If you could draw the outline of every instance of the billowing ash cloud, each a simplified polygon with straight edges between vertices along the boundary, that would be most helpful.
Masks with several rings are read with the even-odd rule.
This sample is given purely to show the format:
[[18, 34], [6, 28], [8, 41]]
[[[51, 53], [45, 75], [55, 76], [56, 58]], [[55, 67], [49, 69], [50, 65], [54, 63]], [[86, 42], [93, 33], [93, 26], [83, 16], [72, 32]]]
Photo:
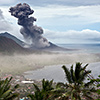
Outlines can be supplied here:
[[30, 15], [34, 13], [34, 12], [30, 7], [28, 4], [25, 3], [21, 4], [22, 3], [15, 5], [17, 6], [11, 7], [9, 13], [10, 11], [11, 15], [17, 18], [18, 18], [18, 24], [22, 26], [22, 28], [20, 30], [21, 33], [24, 37], [26, 41], [27, 39], [27, 42], [31, 44], [33, 46], [37, 48], [41, 48], [50, 46], [49, 41], [48, 43], [47, 39], [42, 36], [43, 32], [43, 29], [42, 28], [35, 25], [34, 26], [34, 21], [36, 21], [36, 18], [28, 16]]

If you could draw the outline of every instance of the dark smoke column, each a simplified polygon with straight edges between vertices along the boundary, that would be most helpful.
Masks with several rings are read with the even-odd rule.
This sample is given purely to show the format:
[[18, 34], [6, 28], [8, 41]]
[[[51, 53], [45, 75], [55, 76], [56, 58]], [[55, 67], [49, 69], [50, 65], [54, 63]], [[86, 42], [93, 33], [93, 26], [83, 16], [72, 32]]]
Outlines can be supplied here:
[[34, 13], [33, 9], [32, 11], [29, 5], [25, 3], [21, 4], [22, 3], [18, 4], [16, 6], [12, 7], [11, 6], [9, 13], [10, 11], [11, 15], [17, 18], [18, 18], [18, 24], [22, 26], [22, 28], [20, 30], [21, 34], [23, 35], [25, 39], [28, 43], [28, 44], [32, 44], [30, 45], [37, 48], [42, 48], [50, 46], [50, 44], [47, 40], [47, 39], [42, 36], [43, 32], [43, 29], [42, 28], [37, 26], [33, 24], [34, 22], [35, 20], [36, 22], [36, 18], [28, 16]]

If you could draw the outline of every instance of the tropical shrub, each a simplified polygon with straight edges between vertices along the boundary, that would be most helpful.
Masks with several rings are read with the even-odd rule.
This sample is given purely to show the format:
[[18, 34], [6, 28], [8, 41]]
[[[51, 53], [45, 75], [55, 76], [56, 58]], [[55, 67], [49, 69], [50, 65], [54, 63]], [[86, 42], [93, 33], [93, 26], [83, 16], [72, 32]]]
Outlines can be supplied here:
[[32, 99], [30, 100], [54, 100], [50, 98], [52, 98], [52, 92], [50, 92], [54, 89], [52, 85], [53, 84], [53, 80], [50, 81], [48, 80], [43, 79], [42, 82], [42, 87], [39, 88], [36, 84], [33, 84], [35, 88], [35, 90], [34, 94], [29, 94], [28, 97]]
[[17, 97], [18, 97], [19, 94], [15, 92], [16, 88], [18, 88], [19, 85], [18, 84], [13, 87], [12, 88], [10, 81], [11, 83], [12, 78], [11, 76], [11, 78], [7, 78], [4, 80], [0, 79], [0, 100], [13, 100]]

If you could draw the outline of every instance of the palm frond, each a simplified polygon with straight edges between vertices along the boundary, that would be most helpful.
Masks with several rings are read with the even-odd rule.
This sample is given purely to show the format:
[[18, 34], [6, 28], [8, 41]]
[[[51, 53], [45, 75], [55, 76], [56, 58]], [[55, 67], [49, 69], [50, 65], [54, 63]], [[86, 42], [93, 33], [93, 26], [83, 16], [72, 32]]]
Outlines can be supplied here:
[[40, 90], [37, 85], [33, 83], [34, 87], [35, 87], [36, 91], [40, 92]]
[[29, 94], [27, 97], [31, 98], [31, 100], [35, 100], [35, 98], [33, 94]]
[[82, 63], [78, 62], [77, 64], [76, 62], [75, 71], [75, 75], [77, 81], [80, 77], [81, 67]]
[[74, 83], [76, 80], [75, 73], [73, 69], [73, 65], [72, 65], [70, 70], [72, 83]]
[[67, 86], [62, 82], [58, 82], [56, 86], [56, 88], [63, 87]]
[[68, 68], [65, 67], [67, 66], [62, 66], [63, 69], [65, 73], [66, 79], [69, 83], [72, 83], [71, 76], [71, 74]]
[[[17, 88], [16, 86], [14, 87], [11, 86], [11, 80], [12, 80], [12, 77], [11, 78], [6, 78], [5, 80], [0, 80], [0, 100], [1, 100], [1, 97], [3, 100], [13, 100], [13, 98], [15, 98], [18, 97], [19, 94], [14, 91]], [[15, 87], [16, 87], [16, 88]], [[14, 93], [13, 93], [14, 92]]]
[[20, 95], [18, 94], [20, 93], [12, 93], [14, 94], [11, 93], [10, 95], [5, 98], [5, 100], [13, 100]]
[[90, 70], [86, 71], [82, 71], [82, 73], [80, 73], [80, 77], [81, 75], [80, 80], [80, 81], [84, 81], [88, 76], [91, 72]]
[[86, 70], [86, 67], [90, 64], [86, 64], [82, 69], [82, 70]]

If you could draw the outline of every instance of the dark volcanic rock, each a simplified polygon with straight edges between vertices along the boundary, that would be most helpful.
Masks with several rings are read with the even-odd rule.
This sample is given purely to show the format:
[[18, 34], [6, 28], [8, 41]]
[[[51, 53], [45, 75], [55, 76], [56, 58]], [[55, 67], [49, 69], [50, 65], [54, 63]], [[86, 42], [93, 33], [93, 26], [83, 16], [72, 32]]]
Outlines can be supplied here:
[[3, 33], [1, 33], [0, 36], [6, 37], [13, 40], [18, 44], [23, 47], [25, 43], [14, 36], [10, 34], [7, 32]]
[[21, 53], [22, 52], [27, 52], [28, 50], [22, 47], [14, 41], [13, 40], [6, 37], [0, 36], [0, 52], [5, 52], [12, 53], [17, 52]]

